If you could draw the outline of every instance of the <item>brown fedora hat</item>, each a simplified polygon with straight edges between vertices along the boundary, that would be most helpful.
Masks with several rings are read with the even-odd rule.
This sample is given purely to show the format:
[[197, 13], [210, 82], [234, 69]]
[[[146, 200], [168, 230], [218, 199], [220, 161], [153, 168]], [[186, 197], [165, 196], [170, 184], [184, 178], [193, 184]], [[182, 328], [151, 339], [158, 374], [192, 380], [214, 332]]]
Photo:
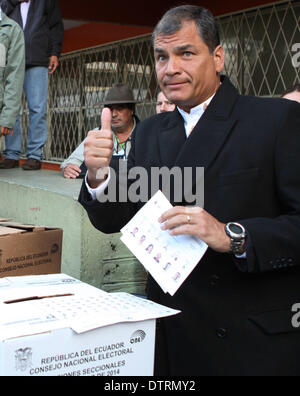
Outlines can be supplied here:
[[123, 104], [136, 104], [137, 102], [134, 98], [133, 92], [129, 86], [125, 84], [115, 84], [108, 92], [103, 103], [104, 105]]

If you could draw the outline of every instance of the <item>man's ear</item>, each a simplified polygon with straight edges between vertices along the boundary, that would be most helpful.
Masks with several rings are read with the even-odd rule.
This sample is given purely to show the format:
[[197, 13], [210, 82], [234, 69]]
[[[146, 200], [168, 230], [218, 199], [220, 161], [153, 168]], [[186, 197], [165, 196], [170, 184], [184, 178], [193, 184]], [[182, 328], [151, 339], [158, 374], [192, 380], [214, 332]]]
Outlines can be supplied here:
[[222, 46], [220, 45], [216, 47], [216, 48], [214, 51], [214, 59], [216, 70], [219, 74], [220, 73], [223, 71], [225, 64], [225, 52]]

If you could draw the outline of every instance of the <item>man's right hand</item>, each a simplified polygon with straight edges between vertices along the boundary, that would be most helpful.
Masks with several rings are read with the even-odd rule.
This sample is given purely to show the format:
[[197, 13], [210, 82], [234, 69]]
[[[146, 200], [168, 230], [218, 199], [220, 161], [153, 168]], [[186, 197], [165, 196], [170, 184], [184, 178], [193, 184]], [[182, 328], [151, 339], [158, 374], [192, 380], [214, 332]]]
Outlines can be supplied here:
[[96, 131], [94, 130], [89, 132], [85, 142], [84, 158], [88, 171], [88, 182], [91, 188], [96, 188], [106, 180], [109, 171], [109, 167], [113, 153], [113, 133], [111, 129], [111, 125], [112, 115], [110, 109], [104, 108], [102, 112], [101, 121], [101, 131]]

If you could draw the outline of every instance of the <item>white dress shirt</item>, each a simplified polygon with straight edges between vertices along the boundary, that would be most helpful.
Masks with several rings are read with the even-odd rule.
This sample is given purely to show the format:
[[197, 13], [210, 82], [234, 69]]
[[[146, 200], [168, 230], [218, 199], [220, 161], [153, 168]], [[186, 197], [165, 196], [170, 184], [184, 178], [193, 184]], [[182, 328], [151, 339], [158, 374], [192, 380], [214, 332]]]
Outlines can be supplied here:
[[23, 29], [24, 31], [27, 22], [28, 12], [30, 5], [30, 1], [28, 2], [22, 2], [21, 5], [21, 14], [23, 25]]
[[188, 138], [190, 134], [199, 121], [203, 114], [215, 95], [215, 94], [212, 96], [207, 100], [203, 103], [195, 107], [190, 110], [190, 114], [181, 109], [177, 107], [178, 111], [182, 115], [186, 132]]

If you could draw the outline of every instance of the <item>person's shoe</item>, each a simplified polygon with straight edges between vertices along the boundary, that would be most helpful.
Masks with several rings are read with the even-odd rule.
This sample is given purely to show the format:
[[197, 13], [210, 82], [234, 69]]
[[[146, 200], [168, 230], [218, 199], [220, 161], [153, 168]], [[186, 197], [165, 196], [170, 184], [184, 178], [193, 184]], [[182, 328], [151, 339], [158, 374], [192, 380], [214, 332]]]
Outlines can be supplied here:
[[41, 168], [41, 161], [34, 159], [30, 158], [26, 160], [22, 167], [23, 170], [40, 170]]
[[6, 159], [1, 162], [0, 163], [0, 169], [11, 169], [19, 167], [19, 162], [18, 160], [10, 159]]

